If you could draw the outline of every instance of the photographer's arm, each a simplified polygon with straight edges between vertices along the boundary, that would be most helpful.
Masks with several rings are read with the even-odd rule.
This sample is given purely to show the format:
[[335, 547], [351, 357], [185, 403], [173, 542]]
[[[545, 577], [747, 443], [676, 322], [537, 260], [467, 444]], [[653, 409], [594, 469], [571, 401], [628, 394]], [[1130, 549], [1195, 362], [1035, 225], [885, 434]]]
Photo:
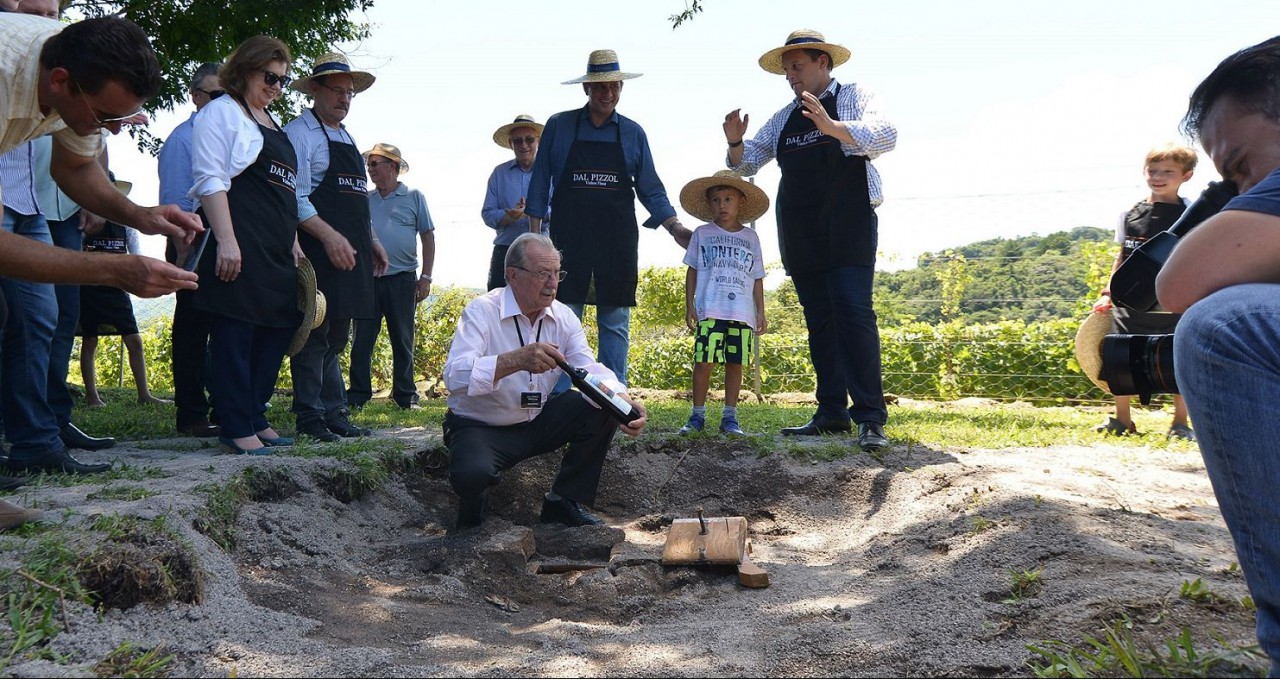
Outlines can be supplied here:
[[1195, 303], [1217, 291], [1230, 286], [1247, 283], [1280, 282], [1280, 216], [1242, 210], [1229, 210], [1216, 215], [1182, 237], [1156, 279], [1156, 289], [1160, 304], [1170, 311], [1181, 313]]

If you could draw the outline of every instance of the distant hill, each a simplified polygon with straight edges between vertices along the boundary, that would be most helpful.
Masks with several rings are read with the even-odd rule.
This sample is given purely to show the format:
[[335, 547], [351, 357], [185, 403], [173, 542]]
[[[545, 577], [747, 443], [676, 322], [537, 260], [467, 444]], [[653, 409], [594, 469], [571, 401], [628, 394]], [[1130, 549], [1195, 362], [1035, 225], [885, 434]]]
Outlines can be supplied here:
[[[972, 277], [965, 286], [960, 307], [966, 323], [982, 323], [1008, 319], [1035, 321], [1071, 316], [1079, 299], [1088, 294], [1086, 276], [1090, 260], [1085, 250], [1088, 243], [1095, 253], [1099, 243], [1110, 243], [1114, 237], [1113, 231], [1091, 227], [1078, 227], [1069, 231], [1011, 239], [1000, 238], [977, 242], [949, 250], [965, 258], [965, 272]], [[875, 287], [878, 313], [891, 325], [912, 320], [935, 323], [943, 320], [941, 305], [944, 295], [939, 273], [953, 261], [947, 251], [923, 254], [917, 261], [917, 268], [892, 272], [878, 272]]]

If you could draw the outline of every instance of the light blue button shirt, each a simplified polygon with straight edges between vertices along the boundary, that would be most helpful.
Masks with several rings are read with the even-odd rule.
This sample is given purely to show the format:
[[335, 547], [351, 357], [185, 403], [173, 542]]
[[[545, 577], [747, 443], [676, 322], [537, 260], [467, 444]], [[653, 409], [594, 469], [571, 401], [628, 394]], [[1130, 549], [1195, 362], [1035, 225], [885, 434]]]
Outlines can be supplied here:
[[329, 140], [356, 146], [353, 139], [342, 125], [337, 130], [321, 124], [313, 111], [309, 109], [283, 127], [294, 147], [298, 160], [296, 179], [296, 191], [298, 206], [298, 222], [304, 222], [319, 213], [309, 199], [313, 191], [322, 183], [330, 161], [328, 144]]

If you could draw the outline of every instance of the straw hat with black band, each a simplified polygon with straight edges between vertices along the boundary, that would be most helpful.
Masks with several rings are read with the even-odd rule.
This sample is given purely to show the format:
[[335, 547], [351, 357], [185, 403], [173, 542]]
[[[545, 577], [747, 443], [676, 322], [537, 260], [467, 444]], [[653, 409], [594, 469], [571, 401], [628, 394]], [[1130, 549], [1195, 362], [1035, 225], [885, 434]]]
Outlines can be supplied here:
[[290, 357], [295, 356], [305, 345], [311, 331], [320, 326], [324, 321], [326, 310], [324, 295], [317, 288], [316, 275], [310, 260], [304, 258], [299, 261], [297, 272], [297, 305], [303, 316], [302, 320], [295, 332], [286, 353]]
[[743, 193], [744, 199], [738, 215], [738, 221], [744, 224], [754, 221], [768, 211], [770, 203], [768, 196], [763, 190], [731, 170], [720, 170], [709, 176], [693, 180], [686, 184], [680, 192], [680, 202], [683, 209], [692, 216], [705, 222], [714, 222], [717, 216], [709, 203], [707, 193], [709, 189], [722, 186], [734, 188]]
[[775, 48], [767, 52], [759, 58], [758, 62], [761, 67], [768, 72], [781, 75], [785, 73], [782, 63], [782, 55], [789, 51], [800, 49], [815, 49], [827, 53], [831, 60], [831, 69], [839, 66], [848, 61], [851, 55], [850, 50], [840, 45], [827, 42], [821, 32], [805, 29], [791, 32], [783, 46]]
[[377, 155], [387, 159], [398, 164], [399, 168], [398, 174], [403, 174], [409, 172], [409, 164], [402, 158], [400, 149], [396, 146], [383, 143], [376, 143], [371, 149], [362, 153], [362, 156], [367, 163], [370, 155]]
[[374, 75], [364, 71], [353, 70], [346, 56], [336, 52], [331, 52], [318, 57], [313, 64], [312, 71], [310, 75], [296, 79], [290, 85], [291, 89], [306, 94], [312, 94], [311, 83], [318, 78], [328, 75], [351, 75], [353, 82], [352, 87], [356, 93], [365, 91], [373, 84], [376, 79]]
[[521, 114], [516, 117], [512, 123], [499, 127], [495, 132], [493, 136], [494, 142], [500, 146], [507, 149], [511, 149], [510, 136], [513, 130], [523, 127], [528, 127], [534, 130], [536, 134], [540, 136], [544, 128], [542, 124], [537, 123], [533, 117], [526, 114]]
[[640, 73], [629, 73], [621, 71], [618, 57], [614, 50], [602, 49], [591, 52], [588, 59], [587, 72], [584, 76], [563, 82], [566, 85], [570, 84], [617, 81], [641, 77]]

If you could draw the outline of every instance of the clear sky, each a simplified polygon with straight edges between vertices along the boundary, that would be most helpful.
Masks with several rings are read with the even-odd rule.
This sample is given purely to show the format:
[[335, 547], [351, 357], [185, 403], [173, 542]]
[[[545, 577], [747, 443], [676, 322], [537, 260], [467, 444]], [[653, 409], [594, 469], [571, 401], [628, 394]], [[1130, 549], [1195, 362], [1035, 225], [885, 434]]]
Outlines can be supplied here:
[[[909, 266], [916, 255], [987, 238], [1042, 234], [1083, 225], [1112, 228], [1119, 214], [1146, 193], [1141, 160], [1151, 146], [1180, 139], [1178, 127], [1189, 92], [1221, 59], [1280, 31], [1280, 2], [1261, 0], [1226, 3], [1077, 0], [1057, 3], [976, 0], [960, 3], [934, 1], [787, 3], [752, 0], [704, 0], [704, 12], [674, 31], [667, 17], [686, 8], [681, 0], [631, 2], [379, 0], [364, 19], [374, 26], [370, 41], [342, 47], [357, 67], [377, 74], [375, 86], [355, 99], [346, 124], [363, 151], [380, 141], [400, 146], [412, 168], [402, 181], [424, 192], [437, 227], [436, 283], [483, 287], [493, 235], [478, 216], [492, 167], [513, 157], [490, 140], [494, 130], [524, 112], [539, 119], [586, 103], [581, 87], [559, 84], [583, 74], [592, 49], [616, 49], [623, 70], [645, 74], [626, 83], [618, 110], [646, 128], [661, 179], [678, 211], [678, 192], [687, 181], [724, 167], [723, 116], [736, 107], [751, 115], [751, 134], [792, 97], [783, 78], [761, 70], [756, 60], [798, 28], [811, 28], [853, 51], [851, 60], [833, 72], [838, 80], [872, 88], [899, 132], [897, 149], [877, 159], [887, 198], [879, 212], [881, 267]], [[155, 160], [137, 152], [127, 134], [111, 140], [112, 169], [133, 183], [135, 201], [156, 201]], [[678, 266], [683, 254], [664, 231], [641, 234], [641, 265]], [[779, 259], [772, 213], [757, 222], [768, 262]], [[1182, 195], [1192, 197], [1217, 174], [1202, 153], [1202, 165]], [[151, 130], [164, 137], [190, 110], [156, 117]], [[757, 179], [772, 199], [776, 193], [778, 172], [772, 163]], [[685, 225], [698, 224], [680, 210]]]

